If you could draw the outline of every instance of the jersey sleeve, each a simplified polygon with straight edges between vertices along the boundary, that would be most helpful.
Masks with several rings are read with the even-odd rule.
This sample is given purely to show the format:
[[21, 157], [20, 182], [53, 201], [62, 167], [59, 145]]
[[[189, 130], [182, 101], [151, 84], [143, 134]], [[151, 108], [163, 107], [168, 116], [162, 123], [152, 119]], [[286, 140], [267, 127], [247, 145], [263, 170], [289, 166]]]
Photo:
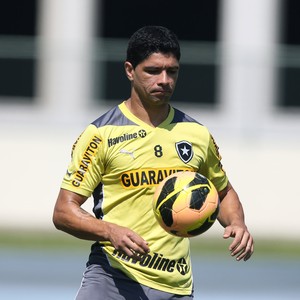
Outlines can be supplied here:
[[219, 148], [214, 139], [212, 135], [209, 135], [209, 140], [206, 159], [205, 163], [204, 172], [206, 177], [210, 179], [218, 191], [222, 190], [226, 187], [228, 183], [228, 179], [226, 173], [223, 168], [221, 161], [222, 158], [219, 152]]
[[90, 197], [94, 190], [102, 180], [103, 168], [103, 164], [101, 158], [103, 144], [97, 127], [91, 124], [87, 127], [74, 144], [72, 149], [71, 162], [70, 162], [66, 173], [61, 184], [61, 188], [68, 190], [87, 197]]

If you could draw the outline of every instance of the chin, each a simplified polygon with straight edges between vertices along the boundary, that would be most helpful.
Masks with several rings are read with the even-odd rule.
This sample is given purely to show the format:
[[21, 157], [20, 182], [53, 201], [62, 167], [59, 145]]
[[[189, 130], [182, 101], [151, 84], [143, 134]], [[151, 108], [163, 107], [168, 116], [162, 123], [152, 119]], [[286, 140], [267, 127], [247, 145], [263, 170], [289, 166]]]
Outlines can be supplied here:
[[154, 104], [155, 106], [160, 107], [164, 106], [169, 104], [169, 100], [158, 100], [160, 101], [156, 101]]
[[167, 97], [155, 97], [152, 99], [153, 103], [154, 103], [158, 105], [161, 105], [168, 104], [170, 99], [169, 97], [165, 98]]

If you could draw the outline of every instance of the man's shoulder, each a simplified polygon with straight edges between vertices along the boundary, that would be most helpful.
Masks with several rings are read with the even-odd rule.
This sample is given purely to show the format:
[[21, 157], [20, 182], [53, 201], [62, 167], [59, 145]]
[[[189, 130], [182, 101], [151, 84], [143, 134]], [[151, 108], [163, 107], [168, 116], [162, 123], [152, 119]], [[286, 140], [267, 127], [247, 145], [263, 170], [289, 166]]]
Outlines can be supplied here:
[[195, 123], [199, 125], [203, 126], [200, 122], [195, 119], [184, 112], [178, 109], [173, 107], [174, 111], [174, 116], [172, 122], [173, 123], [180, 123], [182, 122]]
[[118, 126], [133, 125], [134, 123], [126, 117], [123, 113], [120, 108], [120, 105], [116, 105], [106, 112], [99, 117], [90, 124], [92, 124], [98, 128], [103, 126], [110, 125]]

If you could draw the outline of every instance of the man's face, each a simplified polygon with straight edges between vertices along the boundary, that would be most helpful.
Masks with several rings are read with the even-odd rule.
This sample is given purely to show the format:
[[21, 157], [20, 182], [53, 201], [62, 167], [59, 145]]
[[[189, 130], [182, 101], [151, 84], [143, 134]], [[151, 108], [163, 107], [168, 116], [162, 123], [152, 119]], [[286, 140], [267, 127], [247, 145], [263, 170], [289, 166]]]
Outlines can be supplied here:
[[132, 83], [133, 91], [144, 104], [157, 105], [168, 103], [174, 91], [179, 71], [179, 63], [175, 56], [169, 53], [168, 54], [160, 53], [154, 53], [145, 60], [139, 64], [138, 64], [134, 70], [129, 62], [125, 62], [125, 67], [127, 76]]

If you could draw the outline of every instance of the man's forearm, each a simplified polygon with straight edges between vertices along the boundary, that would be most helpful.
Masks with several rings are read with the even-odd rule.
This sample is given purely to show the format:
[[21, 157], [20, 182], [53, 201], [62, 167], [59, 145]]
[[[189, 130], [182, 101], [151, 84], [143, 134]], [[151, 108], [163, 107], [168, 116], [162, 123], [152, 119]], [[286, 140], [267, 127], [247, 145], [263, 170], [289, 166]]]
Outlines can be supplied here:
[[234, 224], [244, 224], [244, 211], [241, 203], [237, 194], [231, 185], [225, 192], [224, 190], [222, 197], [220, 205], [220, 209], [218, 217], [218, 220], [223, 227]]

